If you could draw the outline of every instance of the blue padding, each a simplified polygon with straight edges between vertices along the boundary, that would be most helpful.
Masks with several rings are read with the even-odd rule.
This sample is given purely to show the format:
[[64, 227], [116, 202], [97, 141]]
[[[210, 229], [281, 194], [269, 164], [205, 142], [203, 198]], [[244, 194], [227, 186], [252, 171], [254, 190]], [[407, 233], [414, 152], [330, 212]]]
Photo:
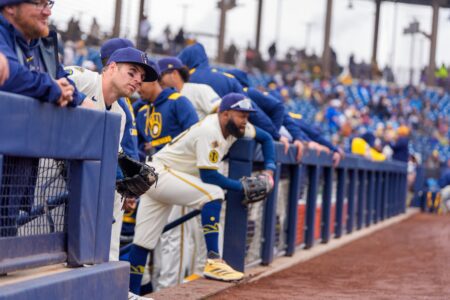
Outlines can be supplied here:
[[[261, 254], [262, 264], [269, 265], [273, 261], [274, 257], [274, 249], [277, 247], [276, 242], [276, 236], [275, 230], [276, 226], [277, 204], [278, 189], [279, 183], [281, 176], [281, 164], [277, 164], [277, 169], [274, 175], [274, 187], [273, 191], [269, 194], [267, 199], [264, 205], [264, 219], [263, 238], [262, 249]], [[284, 234], [284, 232], [281, 232], [280, 235]]]
[[73, 269], [56, 274], [42, 277], [13, 284], [2, 286], [0, 290], [0, 300], [39, 300], [62, 299], [69, 300], [92, 299], [125, 300], [128, 294], [129, 270], [129, 264], [125, 262], [112, 262], [88, 267]]
[[[234, 160], [247, 161], [252, 161], [255, 153], [255, 150], [256, 142], [252, 139], [243, 138], [238, 140], [232, 145], [228, 154], [229, 158]], [[260, 146], [258, 145], [258, 146], [260, 150]], [[262, 153], [261, 156], [262, 158]]]
[[66, 241], [64, 233], [54, 233], [50, 234], [46, 234], [22, 237], [8, 237], [0, 239], [0, 265], [10, 259], [35, 255], [43, 253], [53, 253], [65, 251], [65, 243]]
[[101, 150], [97, 143], [103, 139], [105, 112], [101, 112], [79, 108], [61, 108], [49, 103], [43, 103], [34, 99], [8, 93], [0, 92], [0, 142], [0, 153], [7, 155], [34, 157], [47, 157], [65, 159], [101, 159]]
[[73, 266], [77, 266], [94, 262], [95, 242], [98, 238], [96, 235], [96, 228], [98, 205], [98, 201], [100, 185], [100, 174], [101, 164], [97, 161], [72, 161], [70, 167], [70, 197], [68, 207], [68, 263]]
[[[34, 255], [27, 256], [13, 259], [9, 259], [0, 263], [0, 274], [4, 274], [20, 270], [28, 269], [65, 262], [67, 260], [67, 256], [66, 252], [55, 252], [53, 253], [46, 253]], [[52, 243], [52, 240], [48, 240], [47, 243]]]
[[[243, 192], [232, 191], [230, 190], [225, 197], [227, 201], [225, 218], [224, 243], [223, 257], [233, 268], [239, 271], [243, 271], [245, 264], [245, 255], [247, 234], [248, 212], [247, 208], [242, 204], [243, 196]], [[250, 161], [245, 162], [232, 159], [235, 156], [230, 156], [229, 167], [229, 177], [235, 179], [251, 175], [252, 167], [252, 162]]]
[[118, 152], [119, 144], [120, 118], [114, 114], [107, 114], [105, 121], [105, 132], [103, 138], [102, 161], [101, 167], [98, 206], [96, 220], [95, 263], [107, 262], [109, 259], [109, 254], [111, 235], [111, 226], [113, 219], [113, 211], [114, 197]]

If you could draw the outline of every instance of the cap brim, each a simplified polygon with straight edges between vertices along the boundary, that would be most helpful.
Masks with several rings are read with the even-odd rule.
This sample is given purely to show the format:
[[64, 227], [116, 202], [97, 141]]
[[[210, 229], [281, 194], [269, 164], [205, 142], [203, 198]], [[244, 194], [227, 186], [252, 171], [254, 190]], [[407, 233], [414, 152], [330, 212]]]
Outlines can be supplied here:
[[247, 112], [256, 112], [256, 110], [254, 109], [236, 108], [231, 108], [230, 110], [238, 111]]

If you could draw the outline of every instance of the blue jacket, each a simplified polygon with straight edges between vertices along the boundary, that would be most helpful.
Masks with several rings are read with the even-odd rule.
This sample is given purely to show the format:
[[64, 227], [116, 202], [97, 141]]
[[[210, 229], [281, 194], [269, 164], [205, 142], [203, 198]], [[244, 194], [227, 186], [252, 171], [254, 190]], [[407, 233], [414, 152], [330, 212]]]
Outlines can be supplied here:
[[[178, 57], [190, 70], [191, 75], [189, 82], [206, 84], [212, 87], [215, 92], [221, 97], [233, 92], [237, 93], [244, 94], [243, 88], [236, 78], [231, 74], [221, 72], [215, 69], [210, 68], [207, 56], [203, 45], [197, 43], [182, 50]], [[277, 129], [271, 120], [255, 102], [251, 102], [256, 112], [250, 114], [249, 121], [254, 125], [262, 129], [267, 132], [276, 140], [280, 139], [280, 135]]]
[[[0, 88], [0, 90], [32, 97], [42, 101], [56, 103], [61, 95], [61, 90], [53, 78], [58, 79], [68, 75], [57, 61], [57, 48], [56, 33], [51, 32], [48, 38], [44, 38], [33, 40], [28, 44], [22, 34], [0, 14], [0, 50], [7, 58], [9, 63], [10, 75], [8, 79]], [[74, 100], [70, 105], [75, 106], [80, 104], [85, 97], [75, 90], [74, 96]]]
[[96, 67], [96, 71], [100, 73], [102, 72], [103, 66], [101, 58], [99, 52], [91, 48], [87, 48], [87, 55], [83, 56], [77, 55], [75, 56], [74, 61], [75, 65], [82, 66], [84, 62], [85, 61], [89, 60], [93, 62]]
[[237, 69], [232, 69], [227, 71], [236, 78], [244, 88], [244, 94], [254, 102], [269, 117], [275, 127], [276, 131], [279, 131], [282, 125], [284, 116], [285, 109], [283, 103], [268, 93], [267, 92], [263, 93], [257, 89], [250, 86], [250, 82], [247, 75], [244, 71]]
[[393, 160], [396, 160], [404, 162], [408, 162], [409, 152], [409, 138], [405, 137], [400, 137], [395, 144], [393, 143], [390, 145], [393, 151], [393, 155], [392, 156]]
[[164, 147], [164, 145], [172, 141], [172, 139], [199, 121], [195, 109], [190, 101], [175, 90], [171, 88], [165, 88], [157, 98], [153, 104], [142, 106], [137, 113], [136, 121], [138, 132], [139, 149], [143, 151], [144, 143], [151, 142], [152, 146], [158, 151]]
[[139, 155], [137, 133], [136, 124], [133, 109], [131, 102], [129, 98], [119, 98], [118, 103], [124, 111], [126, 116], [126, 120], [124, 133], [121, 142], [121, 146], [125, 154], [139, 161]]

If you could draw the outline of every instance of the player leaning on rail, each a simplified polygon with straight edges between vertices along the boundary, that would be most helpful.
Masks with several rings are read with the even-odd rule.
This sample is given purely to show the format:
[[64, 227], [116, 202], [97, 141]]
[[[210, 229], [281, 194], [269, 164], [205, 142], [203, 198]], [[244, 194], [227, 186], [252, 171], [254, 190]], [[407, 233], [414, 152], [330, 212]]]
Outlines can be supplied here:
[[[130, 290], [138, 295], [140, 288], [142, 275], [149, 251], [154, 249], [166, 223], [173, 204], [211, 211], [208, 218], [202, 218], [202, 225], [208, 254], [208, 258], [204, 271], [204, 276], [211, 279], [226, 281], [233, 281], [242, 279], [244, 274], [234, 270], [221, 259], [219, 252], [219, 230], [220, 204], [224, 199], [224, 189], [240, 191], [244, 191], [248, 200], [257, 200], [261, 195], [265, 196], [272, 188], [273, 184], [272, 176], [275, 169], [273, 141], [269, 134], [248, 123], [249, 114], [253, 112], [250, 100], [242, 95], [232, 93], [224, 97], [219, 108], [219, 113], [210, 115], [178, 136], [154, 156], [150, 165], [155, 168], [159, 175], [158, 188], [148, 190], [141, 198], [136, 220], [135, 236], [130, 254], [131, 273], [130, 280]], [[250, 186], [241, 181], [227, 178], [218, 172], [220, 163], [235, 141], [242, 137], [253, 138], [262, 144], [264, 159], [265, 171], [256, 182], [257, 189], [243, 189]]]

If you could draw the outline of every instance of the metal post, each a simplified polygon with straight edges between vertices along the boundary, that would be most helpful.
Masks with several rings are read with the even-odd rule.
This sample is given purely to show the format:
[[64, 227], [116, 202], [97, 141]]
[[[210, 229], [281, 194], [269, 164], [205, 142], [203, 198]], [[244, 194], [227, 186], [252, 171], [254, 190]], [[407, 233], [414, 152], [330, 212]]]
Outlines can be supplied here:
[[324, 182], [322, 202], [322, 207], [321, 230], [321, 235], [322, 243], [327, 243], [330, 238], [330, 226], [335, 224], [330, 224], [331, 218], [331, 201], [333, 181], [333, 169], [330, 167], [325, 167], [323, 172], [324, 178]]
[[333, 0], [327, 0], [326, 16], [325, 23], [325, 30], [324, 43], [322, 59], [323, 63], [323, 73], [325, 77], [329, 77], [331, 74], [331, 68], [330, 63], [331, 55], [331, 51], [329, 43], [330, 43], [331, 28], [332, 12], [332, 8]]
[[308, 189], [307, 200], [306, 223], [305, 249], [311, 248], [314, 244], [315, 221], [316, 213], [316, 204], [318, 188], [319, 178], [319, 171], [318, 166], [310, 165], [312, 166], [308, 166], [309, 185]]
[[227, 1], [225, 0], [221, 0], [220, 7], [220, 24], [219, 31], [218, 46], [218, 50], [217, 61], [220, 62], [224, 62], [224, 45], [225, 35], [226, 19], [227, 5]]
[[359, 177], [358, 194], [357, 216], [357, 228], [358, 230], [362, 228], [363, 227], [364, 211], [365, 204], [366, 200], [366, 192], [365, 194], [366, 186], [366, 171], [364, 170], [359, 170], [358, 177]]
[[374, 204], [374, 198], [375, 186], [374, 182], [375, 172], [373, 171], [368, 171], [368, 179], [367, 198], [367, 204], [365, 212], [366, 221], [366, 225], [368, 228], [371, 224], [372, 220], [372, 216]]
[[113, 37], [118, 37], [120, 34], [121, 21], [122, 7], [122, 0], [116, 0], [115, 13], [114, 21], [113, 32], [112, 33]]
[[439, 6], [439, 0], [433, 0], [432, 3], [433, 12], [432, 25], [431, 39], [430, 50], [429, 62], [427, 72], [427, 84], [430, 85], [434, 85], [435, 83], [435, 79], [434, 74], [436, 66], [436, 54], [437, 40], [438, 28]]
[[381, 4], [381, 0], [376, 0], [376, 9], [375, 18], [374, 31], [373, 42], [372, 55], [371, 62], [373, 70], [373, 75], [375, 75], [375, 71], [378, 66], [377, 61], [377, 48], [378, 44], [379, 28], [380, 12]]
[[302, 186], [302, 182], [301, 178], [303, 178], [302, 174], [304, 169], [298, 164], [291, 166], [290, 175], [290, 180], [289, 193], [287, 213], [288, 218], [287, 239], [287, 243], [286, 256], [292, 256], [295, 252], [296, 241], [297, 233], [298, 211], [298, 203], [300, 188]]
[[257, 17], [256, 36], [255, 49], [258, 53], [259, 52], [260, 44], [261, 26], [262, 18], [262, 14], [263, 0], [258, 0], [258, 8]]
[[[265, 204], [264, 211], [264, 220], [263, 239], [261, 255], [263, 265], [269, 265], [273, 260], [274, 254], [274, 250], [277, 246], [275, 242], [275, 231], [276, 223], [277, 207], [278, 185], [280, 180], [282, 167], [281, 163], [277, 163], [277, 169], [274, 175], [274, 188], [267, 200]], [[284, 232], [279, 233], [284, 235]]]
[[342, 235], [343, 211], [345, 194], [346, 180], [346, 170], [344, 169], [337, 169], [337, 184], [336, 207], [336, 216], [335, 233], [335, 237], [338, 238]]

